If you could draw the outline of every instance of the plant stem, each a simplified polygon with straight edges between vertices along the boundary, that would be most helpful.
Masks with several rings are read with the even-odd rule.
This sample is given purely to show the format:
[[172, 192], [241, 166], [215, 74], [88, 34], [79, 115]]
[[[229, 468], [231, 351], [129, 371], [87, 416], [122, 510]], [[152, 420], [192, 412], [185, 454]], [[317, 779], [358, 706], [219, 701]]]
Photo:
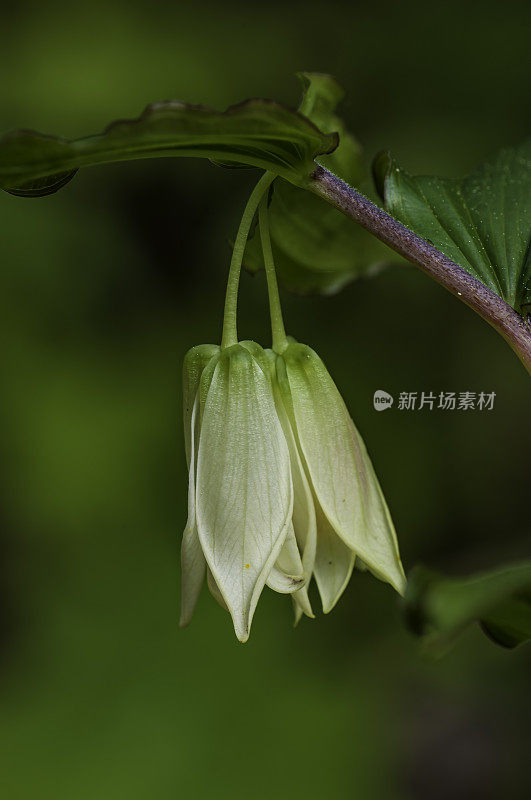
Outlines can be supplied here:
[[281, 354], [286, 348], [288, 344], [286, 337], [279, 294], [275, 268], [271, 244], [268, 218], [269, 214], [268, 210], [267, 197], [264, 197], [260, 205], [259, 212], [259, 222], [261, 242], [267, 282], [269, 300], [272, 336], [272, 348], [276, 353]]
[[276, 175], [270, 172], [266, 172], [262, 176], [253, 190], [246, 204], [240, 223], [234, 244], [227, 282], [223, 323], [221, 348], [226, 348], [238, 343], [237, 328], [237, 306], [239, 282], [242, 262], [249, 231], [256, 211], [263, 197]]
[[312, 174], [307, 188], [336, 207], [346, 215], [357, 222], [382, 241], [421, 269], [464, 302], [500, 333], [520, 359], [527, 370], [531, 374], [531, 330], [522, 317], [501, 298], [473, 276], [438, 250], [326, 169], [318, 166]]

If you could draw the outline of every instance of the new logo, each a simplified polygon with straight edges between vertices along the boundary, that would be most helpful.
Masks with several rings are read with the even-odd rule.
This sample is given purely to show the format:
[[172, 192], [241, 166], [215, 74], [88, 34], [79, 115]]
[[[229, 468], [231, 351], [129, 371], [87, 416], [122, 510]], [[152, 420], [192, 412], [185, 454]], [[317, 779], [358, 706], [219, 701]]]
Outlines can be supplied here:
[[381, 390], [375, 390], [373, 398], [373, 403], [374, 409], [378, 411], [382, 411], [387, 409], [391, 407], [393, 403], [393, 397], [385, 391]]

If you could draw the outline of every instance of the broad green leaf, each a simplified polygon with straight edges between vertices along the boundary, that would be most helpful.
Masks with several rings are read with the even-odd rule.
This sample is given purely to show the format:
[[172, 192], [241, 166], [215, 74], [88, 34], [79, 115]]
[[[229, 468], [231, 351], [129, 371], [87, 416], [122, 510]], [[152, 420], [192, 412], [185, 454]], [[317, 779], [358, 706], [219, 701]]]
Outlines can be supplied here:
[[405, 225], [431, 243], [446, 255], [477, 278], [523, 315], [531, 306], [531, 260], [530, 247], [531, 225], [531, 138], [518, 147], [503, 150], [493, 159], [483, 164], [462, 180], [447, 179], [434, 176], [413, 176], [399, 167], [387, 152], [378, 156], [374, 164], [374, 172], [377, 185], [389, 212]]
[[317, 155], [330, 152], [337, 146], [337, 133], [323, 133], [308, 119], [300, 113], [272, 101], [252, 99], [220, 112], [205, 107], [173, 102], [156, 103], [148, 106], [137, 119], [112, 122], [101, 134], [73, 140], [22, 130], [5, 134], [0, 140], [0, 187], [12, 193], [24, 196], [39, 196], [56, 191], [67, 183], [80, 167], [141, 158], [176, 156], [206, 157], [220, 162], [235, 162], [274, 171], [285, 179], [304, 185]]
[[427, 647], [434, 652], [443, 652], [453, 644], [458, 635], [473, 623], [479, 622], [485, 633], [498, 644], [511, 648], [531, 639], [531, 562], [525, 562], [497, 570], [461, 579], [449, 578], [419, 566], [413, 569], [409, 576], [404, 602], [406, 617], [409, 625], [416, 634], [424, 637]]
[[[280, 280], [286, 288], [302, 293], [316, 291], [329, 293], [339, 290], [343, 285], [360, 276], [373, 274], [381, 266], [397, 258], [388, 248], [323, 200], [282, 180], [277, 180], [273, 186], [269, 217], [271, 236], [276, 267]], [[311, 120], [323, 131], [339, 131], [339, 145], [334, 152], [319, 158], [320, 163], [351, 184], [359, 186], [368, 179], [359, 143], [346, 129], [341, 119], [335, 115], [335, 107], [343, 96], [343, 91], [332, 77], [325, 75], [304, 73], [300, 75], [303, 84], [304, 92], [299, 111]], [[253, 273], [263, 268], [263, 263], [259, 233], [257, 229], [248, 243], [245, 256], [245, 267]]]
[[313, 73], [298, 73], [303, 86], [303, 94], [299, 109], [300, 113], [312, 121], [322, 131], [336, 131], [339, 136], [339, 144], [333, 153], [323, 155], [319, 160], [321, 164], [351, 184], [359, 185], [365, 181], [367, 177], [366, 169], [363, 158], [362, 148], [355, 138], [347, 129], [342, 119], [334, 113], [337, 107], [344, 97], [344, 91], [333, 77], [325, 74]]

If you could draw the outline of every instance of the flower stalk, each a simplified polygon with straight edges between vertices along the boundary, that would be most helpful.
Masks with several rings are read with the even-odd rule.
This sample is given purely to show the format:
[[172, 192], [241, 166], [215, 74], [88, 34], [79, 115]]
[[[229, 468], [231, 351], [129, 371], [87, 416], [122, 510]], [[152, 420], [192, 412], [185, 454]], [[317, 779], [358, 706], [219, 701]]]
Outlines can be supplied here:
[[259, 214], [259, 225], [263, 256], [268, 290], [272, 336], [272, 350], [279, 354], [283, 352], [288, 345], [284, 325], [277, 280], [271, 244], [269, 228], [267, 196], [260, 203]]
[[242, 263], [248, 237], [252, 222], [261, 201], [275, 177], [274, 173], [266, 172], [257, 183], [250, 196], [243, 213], [234, 244], [227, 283], [223, 323], [222, 341], [221, 345], [222, 349], [229, 347], [237, 343], [238, 339], [237, 332], [237, 307], [239, 283]]

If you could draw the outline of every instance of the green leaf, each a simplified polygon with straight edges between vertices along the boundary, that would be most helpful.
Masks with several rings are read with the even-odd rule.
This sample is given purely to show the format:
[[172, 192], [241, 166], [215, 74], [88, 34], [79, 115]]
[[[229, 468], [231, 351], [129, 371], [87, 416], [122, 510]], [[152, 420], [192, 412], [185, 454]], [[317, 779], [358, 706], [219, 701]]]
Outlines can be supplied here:
[[405, 225], [428, 241], [477, 278], [523, 315], [531, 307], [531, 264], [530, 245], [531, 221], [531, 138], [518, 147], [503, 150], [493, 159], [483, 164], [462, 180], [446, 179], [434, 176], [414, 176], [401, 169], [387, 152], [379, 155], [374, 162], [375, 180], [389, 212]]
[[[269, 218], [276, 267], [280, 280], [286, 288], [302, 293], [316, 291], [331, 293], [340, 289], [343, 285], [360, 276], [373, 274], [387, 262], [398, 259], [388, 248], [323, 200], [284, 181], [278, 179], [273, 186]], [[368, 178], [359, 143], [347, 130], [341, 119], [334, 114], [336, 106], [343, 96], [343, 91], [332, 77], [328, 75], [301, 73], [304, 92], [299, 110], [322, 130], [339, 132], [339, 145], [333, 153], [319, 157], [319, 162], [348, 182], [359, 186]], [[245, 266], [252, 273], [264, 268], [259, 233], [255, 230], [255, 235], [249, 240], [245, 256]]]
[[142, 158], [176, 156], [206, 157], [223, 163], [235, 162], [274, 171], [286, 179], [304, 186], [307, 177], [314, 167], [314, 160], [317, 155], [330, 152], [337, 146], [337, 133], [323, 133], [308, 119], [298, 112], [269, 100], [252, 99], [221, 112], [204, 107], [172, 102], [151, 104], [137, 119], [112, 122], [101, 134], [71, 141], [30, 131], [15, 131], [4, 135], [0, 140], [0, 187], [12, 193], [27, 196], [39, 196], [56, 191], [68, 182], [79, 167]]
[[344, 91], [332, 76], [316, 73], [298, 73], [303, 86], [303, 94], [299, 108], [300, 113], [311, 120], [322, 131], [336, 131], [339, 136], [339, 144], [333, 153], [323, 155], [319, 162], [344, 180], [351, 184], [358, 185], [366, 180], [367, 176], [361, 147], [355, 138], [347, 129], [342, 119], [335, 114], [336, 107], [344, 98]]
[[418, 635], [423, 636], [429, 651], [442, 653], [453, 644], [458, 635], [473, 623], [479, 622], [485, 633], [494, 641], [503, 646], [512, 648], [531, 639], [531, 562], [524, 562], [497, 570], [461, 579], [448, 578], [420, 566], [414, 568], [409, 576], [404, 602], [406, 617], [410, 628]]

